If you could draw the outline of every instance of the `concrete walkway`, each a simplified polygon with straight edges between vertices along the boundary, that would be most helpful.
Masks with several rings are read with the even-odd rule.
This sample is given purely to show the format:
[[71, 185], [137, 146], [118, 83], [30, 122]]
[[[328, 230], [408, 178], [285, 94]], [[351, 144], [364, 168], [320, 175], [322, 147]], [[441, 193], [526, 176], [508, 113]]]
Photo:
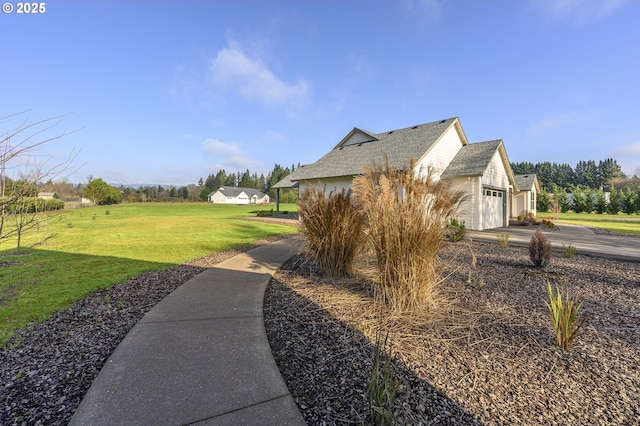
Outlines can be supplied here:
[[126, 336], [109, 359], [93, 383], [71, 421], [71, 425], [301, 425], [306, 424], [286, 386], [272, 356], [263, 321], [263, 298], [265, 289], [274, 272], [300, 248], [300, 239], [293, 237], [252, 250], [229, 259], [189, 280], [156, 305]]
[[[640, 261], [640, 237], [596, 234], [589, 229], [581, 226], [559, 223], [555, 229], [541, 228], [550, 241], [554, 250], [562, 250], [562, 243], [571, 244], [577, 249], [575, 253], [613, 258], [624, 260]], [[535, 232], [538, 226], [509, 226], [511, 227], [500, 228], [483, 231], [468, 231], [467, 233], [473, 240], [497, 243], [497, 234], [504, 233], [509, 234], [509, 244], [516, 246], [528, 246], [531, 237]]]

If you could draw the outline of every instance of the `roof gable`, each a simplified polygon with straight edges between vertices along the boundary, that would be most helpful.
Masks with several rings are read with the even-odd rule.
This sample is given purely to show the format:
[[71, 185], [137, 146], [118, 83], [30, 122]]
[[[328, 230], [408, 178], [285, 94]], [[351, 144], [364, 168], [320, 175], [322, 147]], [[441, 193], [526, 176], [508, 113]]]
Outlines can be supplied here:
[[314, 163], [303, 168], [292, 180], [310, 180], [334, 177], [339, 177], [361, 175], [364, 171], [364, 166], [372, 162], [383, 163], [386, 155], [392, 166], [401, 167], [410, 163], [411, 157], [418, 161], [435, 145], [450, 128], [454, 126], [463, 145], [469, 144], [457, 117], [400, 129], [376, 134], [355, 128], [331, 151]]
[[533, 187], [539, 192], [540, 188], [539, 182], [536, 174], [521, 174], [519, 175], [515, 175], [515, 180], [518, 188], [522, 191], [530, 191]]
[[442, 178], [467, 177], [482, 176], [487, 169], [497, 151], [500, 155], [501, 159], [509, 180], [517, 191], [518, 186], [507, 156], [502, 139], [500, 139], [496, 140], [469, 144], [463, 147], [454, 158], [442, 175]]
[[249, 198], [256, 196], [259, 198], [265, 197], [265, 194], [254, 188], [249, 188], [226, 186], [222, 186], [216, 191], [209, 195], [213, 195], [216, 192], [222, 192], [225, 196], [236, 197], [244, 192]]

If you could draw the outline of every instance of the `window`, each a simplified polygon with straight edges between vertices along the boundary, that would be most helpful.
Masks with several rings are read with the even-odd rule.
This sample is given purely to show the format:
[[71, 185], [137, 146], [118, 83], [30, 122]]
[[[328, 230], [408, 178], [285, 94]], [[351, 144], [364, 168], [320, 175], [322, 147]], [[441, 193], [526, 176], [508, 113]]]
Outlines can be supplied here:
[[532, 191], [531, 193], [529, 210], [532, 211], [536, 211], [536, 193]]

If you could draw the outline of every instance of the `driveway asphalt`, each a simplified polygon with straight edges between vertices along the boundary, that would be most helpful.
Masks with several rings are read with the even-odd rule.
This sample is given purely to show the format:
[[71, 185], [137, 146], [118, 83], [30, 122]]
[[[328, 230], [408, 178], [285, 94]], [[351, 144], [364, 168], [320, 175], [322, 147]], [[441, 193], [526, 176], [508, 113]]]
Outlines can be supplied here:
[[[542, 228], [545, 235], [550, 241], [554, 250], [562, 250], [562, 242], [566, 245], [571, 244], [576, 248], [576, 253], [625, 260], [640, 261], [640, 237], [602, 234], [596, 234], [588, 228], [575, 225], [560, 223], [553, 229], [546, 229], [545, 225]], [[473, 240], [497, 243], [497, 234], [509, 234], [509, 244], [516, 246], [528, 246], [531, 237], [539, 226], [511, 226], [482, 231], [466, 231]]]
[[122, 341], [97, 376], [71, 421], [71, 425], [301, 425], [306, 424], [287, 388], [272, 355], [265, 331], [263, 315], [263, 298], [266, 287], [275, 271], [300, 249], [301, 239], [292, 237], [237, 255], [194, 277], [173, 292], [147, 313]]

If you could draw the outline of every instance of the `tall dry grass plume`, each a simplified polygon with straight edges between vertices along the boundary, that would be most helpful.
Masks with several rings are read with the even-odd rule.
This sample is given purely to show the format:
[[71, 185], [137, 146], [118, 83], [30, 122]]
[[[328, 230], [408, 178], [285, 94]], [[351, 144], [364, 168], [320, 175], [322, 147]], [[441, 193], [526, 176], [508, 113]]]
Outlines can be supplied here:
[[439, 251], [447, 235], [447, 225], [465, 198], [463, 192], [450, 190], [446, 181], [436, 180], [433, 169], [416, 171], [415, 159], [402, 170], [395, 170], [386, 158], [384, 166], [374, 164], [365, 168], [365, 174], [354, 179], [352, 187], [356, 199], [366, 221], [366, 233], [377, 258], [378, 277], [375, 292], [376, 299], [392, 310], [409, 311], [436, 308], [438, 299], [437, 284], [441, 281], [436, 264]]
[[301, 220], [300, 230], [305, 239], [308, 251], [315, 259], [317, 264], [325, 274], [333, 277], [348, 276], [353, 273], [354, 259], [362, 245], [363, 218], [354, 205], [351, 190], [332, 191], [326, 194], [324, 189], [308, 187], [299, 194], [299, 212]]

